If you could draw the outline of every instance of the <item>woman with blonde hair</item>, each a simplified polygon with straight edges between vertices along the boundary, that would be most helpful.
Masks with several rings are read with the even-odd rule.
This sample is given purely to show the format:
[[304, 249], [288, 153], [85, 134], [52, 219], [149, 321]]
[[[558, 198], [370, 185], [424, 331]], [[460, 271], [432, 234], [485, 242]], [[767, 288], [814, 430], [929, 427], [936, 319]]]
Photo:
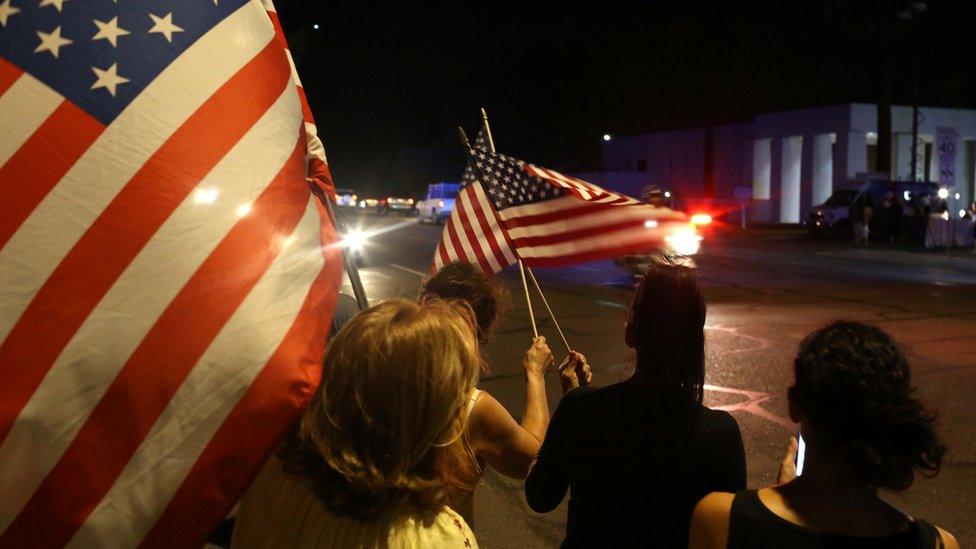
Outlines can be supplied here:
[[471, 311], [466, 306], [435, 301], [421, 305], [397, 298], [369, 308], [351, 320], [326, 349], [322, 380], [302, 418], [299, 429], [276, 456], [269, 460], [242, 500], [233, 538], [233, 547], [473, 547], [477, 545], [468, 524], [447, 505], [458, 494], [472, 490], [478, 474], [462, 438], [468, 399], [477, 381], [480, 362]]

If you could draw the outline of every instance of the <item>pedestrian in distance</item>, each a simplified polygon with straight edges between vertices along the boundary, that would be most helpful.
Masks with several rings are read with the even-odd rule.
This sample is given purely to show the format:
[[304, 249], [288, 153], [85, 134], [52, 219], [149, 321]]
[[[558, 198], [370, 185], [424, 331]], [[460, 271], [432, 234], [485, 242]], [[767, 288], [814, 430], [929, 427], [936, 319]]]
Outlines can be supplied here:
[[972, 233], [974, 240], [974, 246], [972, 252], [974, 254], [976, 254], [976, 201], [973, 201], [970, 206], [967, 212], [967, 215], [972, 226]]
[[702, 405], [705, 369], [704, 330], [706, 307], [694, 269], [667, 261], [651, 266], [632, 299], [623, 333], [626, 344], [635, 351], [636, 370], [628, 380], [601, 388], [580, 388], [567, 393], [558, 405], [538, 457], [525, 485], [526, 502], [538, 513], [555, 510], [569, 489], [570, 497], [564, 547], [686, 547], [691, 512], [698, 501], [710, 491], [744, 489], [746, 480], [745, 456], [740, 430], [734, 418], [728, 412], [712, 410]]
[[478, 546], [468, 524], [449, 506], [459, 492], [471, 491], [477, 479], [477, 471], [463, 440], [468, 397], [477, 380], [480, 362], [472, 313], [465, 305], [432, 302], [422, 305], [401, 298], [377, 304], [356, 316], [339, 332], [326, 349], [321, 382], [303, 415], [298, 430], [266, 464], [242, 499], [231, 547], [255, 548], [474, 547]]
[[688, 547], [695, 549], [787, 547], [801, 549], [836, 547], [882, 548], [955, 548], [959, 545], [950, 533], [898, 510], [878, 496], [881, 489], [904, 490], [912, 484], [916, 470], [931, 476], [938, 472], [945, 449], [933, 429], [933, 418], [914, 395], [908, 363], [893, 340], [878, 328], [851, 321], [838, 321], [806, 337], [794, 362], [794, 384], [787, 392], [790, 418], [799, 423], [806, 449], [802, 474], [797, 477], [794, 462], [797, 446], [795, 438], [781, 467], [779, 485], [758, 490], [708, 494], [695, 508]]
[[[468, 418], [463, 438], [474, 456], [479, 477], [487, 466], [510, 478], [523, 479], [527, 476], [531, 462], [537, 454], [549, 422], [549, 408], [545, 385], [545, 378], [554, 360], [544, 336], [538, 336], [525, 353], [523, 363], [526, 387], [526, 402], [521, 424], [488, 392], [474, 388], [467, 397]], [[488, 342], [501, 316], [508, 306], [508, 295], [504, 288], [493, 276], [466, 262], [450, 262], [423, 282], [419, 301], [438, 300], [456, 300], [465, 302], [473, 310], [477, 323], [478, 342], [483, 345]], [[575, 352], [569, 355], [558, 368], [564, 393], [577, 386], [589, 384], [592, 374], [584, 356]], [[469, 523], [473, 524], [473, 492], [465, 492], [452, 505]]]

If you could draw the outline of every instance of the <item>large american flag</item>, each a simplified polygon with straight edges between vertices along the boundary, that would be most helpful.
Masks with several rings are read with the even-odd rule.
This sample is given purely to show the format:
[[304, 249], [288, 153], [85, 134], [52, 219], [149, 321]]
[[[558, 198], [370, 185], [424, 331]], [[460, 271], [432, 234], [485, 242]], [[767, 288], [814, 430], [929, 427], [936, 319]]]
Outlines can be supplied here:
[[307, 176], [327, 191], [331, 185], [327, 164], [272, 7], [250, 0], [0, 0], [0, 305], [0, 546], [177, 546], [199, 544], [226, 513], [317, 386], [325, 340], [341, 274], [334, 228], [310, 190]]
[[462, 180], [462, 188], [435, 254], [432, 269], [436, 270], [450, 261], [465, 261], [479, 266], [487, 272], [498, 272], [521, 258], [527, 266], [559, 266], [649, 250], [661, 245], [673, 227], [687, 225], [684, 214], [669, 209], [652, 207], [627, 196], [603, 189], [586, 181], [489, 151], [482, 140], [483, 130], [477, 143], [469, 150], [469, 161]]

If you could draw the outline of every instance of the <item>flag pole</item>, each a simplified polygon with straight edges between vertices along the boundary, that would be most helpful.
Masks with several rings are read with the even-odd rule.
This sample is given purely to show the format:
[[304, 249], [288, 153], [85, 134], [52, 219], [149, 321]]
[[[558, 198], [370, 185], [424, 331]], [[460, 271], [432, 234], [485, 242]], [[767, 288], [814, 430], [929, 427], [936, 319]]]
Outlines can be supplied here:
[[[354, 259], [348, 253], [347, 248], [341, 246], [340, 251], [343, 258], [344, 267], [360, 311], [369, 307], [367, 296]], [[334, 209], [332, 201], [327, 194], [322, 191], [314, 184], [310, 184], [313, 193], [324, 206], [332, 222], [337, 234], [341, 240], [342, 232], [342, 228]]]
[[554, 325], [562, 340], [566, 348], [568, 353], [572, 353], [572, 349], [569, 344], [549, 304], [532, 270], [527, 267], [526, 269], [548, 312], [550, 317], [553, 321]]
[[[538, 338], [538, 331], [535, 319], [534, 312], [530, 295], [525, 274], [525, 268], [522, 259], [518, 257], [518, 262], [522, 284], [527, 305], [534, 338]], [[486, 111], [481, 107], [481, 112], [490, 150], [493, 154], [496, 151]], [[466, 137], [461, 129], [461, 135], [466, 142]]]

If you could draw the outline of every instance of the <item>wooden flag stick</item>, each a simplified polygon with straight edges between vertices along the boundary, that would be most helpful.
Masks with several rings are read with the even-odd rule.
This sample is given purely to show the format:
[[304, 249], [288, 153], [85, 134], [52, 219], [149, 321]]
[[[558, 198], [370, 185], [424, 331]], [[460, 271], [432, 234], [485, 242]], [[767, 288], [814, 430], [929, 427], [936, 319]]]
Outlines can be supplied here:
[[524, 291], [534, 338], [538, 338], [538, 332], [531, 300], [527, 285], [525, 273], [525, 268], [521, 259], [519, 259], [518, 263], [520, 271], [522, 283]]
[[572, 350], [552, 310], [532, 270], [528, 266], [524, 269], [527, 270], [531, 279], [543, 302], [566, 348], [568, 353], [572, 353]]
[[[536, 323], [530, 295], [525, 274], [525, 268], [520, 257], [518, 261], [523, 288], [528, 310], [534, 338], [538, 338], [538, 331]], [[481, 112], [490, 150], [494, 154], [495, 148], [487, 115], [486, 110], [482, 107]], [[466, 137], [461, 129], [462, 140], [466, 141]]]

